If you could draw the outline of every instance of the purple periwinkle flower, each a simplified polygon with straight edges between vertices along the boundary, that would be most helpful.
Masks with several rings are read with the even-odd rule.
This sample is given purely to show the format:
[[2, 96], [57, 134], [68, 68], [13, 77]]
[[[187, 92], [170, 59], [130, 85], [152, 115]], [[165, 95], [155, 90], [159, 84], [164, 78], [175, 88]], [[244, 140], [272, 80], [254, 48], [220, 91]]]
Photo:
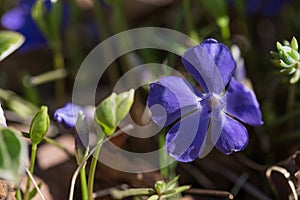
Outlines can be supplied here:
[[182, 57], [182, 61], [186, 69], [194, 78], [201, 87], [204, 92], [200, 92], [183, 78], [174, 76], [167, 76], [154, 83], [150, 84], [150, 90], [147, 103], [152, 113], [152, 119], [158, 126], [163, 127], [173, 124], [166, 136], [166, 151], [173, 157], [179, 161], [184, 162], [189, 162], [206, 153], [211, 143], [215, 145], [222, 153], [227, 154], [234, 152], [243, 150], [246, 146], [248, 142], [248, 134], [246, 129], [241, 122], [255, 126], [263, 124], [261, 112], [255, 94], [241, 83], [232, 78], [236, 65], [233, 58], [228, 48], [222, 44], [213, 39], [207, 39], [199, 45], [187, 50]]
[[78, 114], [79, 112], [84, 110], [81, 106], [70, 103], [66, 103], [62, 108], [57, 109], [54, 113], [54, 120], [55, 120], [63, 125], [63, 127], [67, 129], [71, 128], [75, 128]]

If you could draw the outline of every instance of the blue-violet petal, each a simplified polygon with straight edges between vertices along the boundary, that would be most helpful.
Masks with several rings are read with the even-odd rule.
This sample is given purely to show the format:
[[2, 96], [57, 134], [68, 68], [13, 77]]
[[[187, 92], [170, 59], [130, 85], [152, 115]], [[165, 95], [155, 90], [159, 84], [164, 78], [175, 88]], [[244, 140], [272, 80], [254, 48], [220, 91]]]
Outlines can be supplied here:
[[236, 118], [247, 124], [255, 126], [261, 125], [263, 124], [261, 111], [259, 105], [259, 104], [254, 93], [249, 89], [241, 83], [232, 78], [229, 84], [228, 89], [223, 98], [226, 98], [226, 106], [225, 108], [227, 113]]
[[184, 115], [195, 110], [199, 108], [199, 101], [201, 97], [200, 93], [195, 90], [187, 81], [180, 77], [172, 76], [168, 76], [161, 79], [157, 82], [150, 84], [150, 91], [148, 97], [147, 104], [151, 111], [152, 115], [152, 119], [157, 125], [161, 127], [166, 126], [174, 122]]

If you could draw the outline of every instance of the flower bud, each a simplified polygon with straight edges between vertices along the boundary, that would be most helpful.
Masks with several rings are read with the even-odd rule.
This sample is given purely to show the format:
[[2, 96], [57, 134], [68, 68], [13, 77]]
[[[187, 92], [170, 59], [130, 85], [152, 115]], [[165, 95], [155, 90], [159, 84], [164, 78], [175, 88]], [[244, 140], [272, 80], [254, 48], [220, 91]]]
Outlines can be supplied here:
[[50, 123], [50, 121], [48, 113], [48, 108], [45, 106], [41, 106], [40, 110], [34, 117], [31, 123], [29, 132], [30, 134], [30, 138], [33, 144], [38, 144], [42, 141], [48, 130]]

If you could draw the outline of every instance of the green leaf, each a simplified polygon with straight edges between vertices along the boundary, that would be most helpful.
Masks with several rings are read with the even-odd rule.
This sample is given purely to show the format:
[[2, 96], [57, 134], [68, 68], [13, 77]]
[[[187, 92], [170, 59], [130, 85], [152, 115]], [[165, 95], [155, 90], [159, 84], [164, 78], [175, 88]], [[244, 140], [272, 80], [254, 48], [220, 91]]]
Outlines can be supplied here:
[[51, 7], [49, 11], [46, 8], [44, 4], [45, 0], [37, 0], [32, 9], [31, 13], [32, 17], [35, 21], [40, 29], [47, 39], [47, 40], [52, 47], [53, 48], [57, 49], [59, 47], [60, 39], [60, 31], [62, 19], [62, 14], [63, 10], [62, 1], [60, 0], [51, 0]]
[[96, 121], [104, 131], [105, 135], [109, 136], [114, 133], [114, 132], [116, 128], [120, 122], [129, 112], [134, 100], [134, 89], [130, 90], [119, 94], [113, 93], [97, 106], [95, 113], [95, 119]]
[[277, 41], [276, 43], [277, 51], [280, 52], [281, 51], [283, 47], [280, 42]]
[[0, 128], [0, 177], [6, 180], [15, 184], [17, 184], [25, 173], [25, 162], [28, 158], [28, 154], [27, 145], [21, 138], [21, 134], [19, 131], [7, 128]]
[[122, 199], [126, 197], [133, 196], [135, 196], [150, 195], [154, 194], [154, 190], [151, 188], [131, 188], [124, 190], [112, 189], [110, 193], [116, 199]]
[[298, 51], [298, 44], [297, 39], [293, 36], [293, 37], [291, 41], [291, 48], [295, 50], [296, 51]]
[[187, 190], [191, 188], [191, 186], [187, 185], [183, 185], [185, 186], [180, 186], [175, 188], [174, 191], [175, 189], [175, 193], [180, 193]]
[[19, 33], [10, 31], [0, 31], [0, 61], [1, 61], [17, 49], [23, 44], [25, 40], [24, 36]]
[[166, 185], [166, 190], [174, 189], [177, 184], [177, 182], [179, 178], [179, 176], [174, 177], [171, 181], [169, 181]]
[[3, 110], [1, 106], [1, 102], [0, 104], [0, 126], [5, 127], [7, 127], [6, 120], [6, 118], [5, 118]]
[[33, 144], [38, 144], [42, 141], [48, 130], [50, 123], [50, 121], [48, 113], [48, 108], [45, 106], [41, 106], [40, 110], [34, 117], [31, 123], [29, 132], [30, 136], [30, 138]]
[[29, 118], [30, 118], [38, 111], [38, 107], [35, 105], [25, 100], [19, 96], [15, 93], [10, 90], [5, 90], [0, 88], [0, 99], [4, 101], [4, 103], [6, 106], [7, 107], [13, 111], [20, 117], [25, 121]]
[[49, 14], [49, 25], [52, 37], [53, 37], [53, 42], [57, 43], [60, 39], [60, 31], [62, 20], [62, 16], [63, 8], [62, 1], [60, 0], [52, 0], [51, 3], [51, 10]]
[[151, 196], [146, 200], [159, 200], [159, 196], [157, 195], [153, 195]]
[[171, 190], [166, 191], [161, 197], [163, 198], [161, 199], [169, 198], [180, 193], [189, 189], [190, 189], [191, 186], [185, 185], [183, 186], [177, 187]]
[[32, 17], [40, 29], [43, 34], [48, 38], [49, 37], [51, 37], [51, 35], [49, 31], [49, 28], [47, 24], [47, 19], [46, 21], [45, 16], [46, 10], [44, 4], [44, 0], [37, 0], [32, 8], [32, 9], [31, 13]]
[[292, 76], [290, 80], [290, 83], [293, 84], [297, 83], [299, 81], [300, 75], [300, 69], [297, 69], [293, 75]]

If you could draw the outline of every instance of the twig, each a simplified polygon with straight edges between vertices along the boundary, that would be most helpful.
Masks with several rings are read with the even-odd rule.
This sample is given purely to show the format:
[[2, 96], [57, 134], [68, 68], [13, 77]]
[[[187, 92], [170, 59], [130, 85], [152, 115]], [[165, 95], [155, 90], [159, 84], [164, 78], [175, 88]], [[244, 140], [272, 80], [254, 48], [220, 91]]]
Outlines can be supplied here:
[[231, 195], [231, 193], [227, 191], [217, 190], [210, 190], [194, 188], [192, 188], [184, 192], [185, 193], [195, 194], [205, 196], [209, 196], [222, 197], [230, 199], [233, 199], [234, 197], [232, 193]]
[[94, 199], [97, 198], [110, 195], [111, 194], [111, 190], [114, 189], [122, 189], [124, 190], [129, 188], [130, 187], [126, 184], [121, 184], [123, 185], [120, 185], [104, 189], [97, 191], [93, 193], [93, 197]]
[[247, 173], [243, 173], [245, 174], [242, 174], [239, 178], [236, 183], [231, 190], [231, 192], [235, 197], [239, 191], [247, 181], [247, 180], [249, 176], [249, 174]]
[[[208, 169], [226, 178], [230, 181], [234, 183], [238, 180], [240, 176], [236, 173], [235, 172], [212, 160], [207, 160], [209, 159], [205, 160], [205, 164]], [[246, 182], [245, 183], [242, 188], [254, 197], [261, 200], [271, 200], [271, 198], [267, 196], [262, 192], [251, 184], [252, 183]]]
[[266, 166], [255, 162], [251, 160], [242, 154], [238, 153], [233, 155], [234, 158], [238, 159], [238, 161], [243, 163], [246, 166], [257, 171], [264, 171], [270, 166]]
[[180, 167], [183, 168], [186, 172], [187, 173], [191, 175], [197, 182], [205, 188], [215, 189], [216, 187], [214, 183], [203, 173], [196, 167], [190, 164], [187, 164], [179, 163]]
[[292, 194], [294, 198], [294, 200], [298, 200], [297, 190], [296, 190], [295, 186], [290, 177], [290, 173], [284, 168], [279, 166], [272, 166], [268, 168], [266, 172], [266, 176], [268, 180], [270, 185], [275, 192], [276, 190], [276, 188], [272, 180], [272, 179], [271, 175], [273, 171], [275, 171], [281, 173], [287, 180], [290, 188], [292, 192]]

